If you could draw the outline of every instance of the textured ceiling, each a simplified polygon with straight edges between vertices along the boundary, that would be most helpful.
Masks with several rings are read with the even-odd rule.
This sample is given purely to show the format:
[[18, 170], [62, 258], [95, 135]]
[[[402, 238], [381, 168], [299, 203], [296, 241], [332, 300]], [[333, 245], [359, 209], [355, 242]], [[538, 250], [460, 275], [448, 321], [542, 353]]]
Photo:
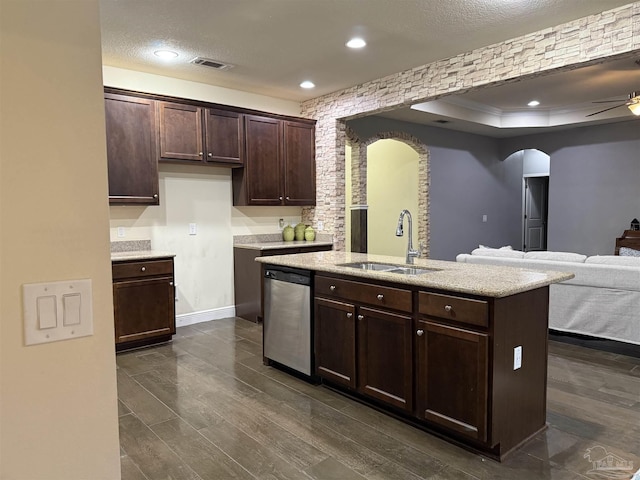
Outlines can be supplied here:
[[[630, 3], [629, 0], [101, 0], [103, 64], [211, 84], [298, 101], [315, 97], [427, 63]], [[197, 55], [235, 65], [231, 70], [217, 71], [188, 63]], [[174, 50], [181, 55], [173, 62], [163, 62], [152, 54], [160, 47]], [[364, 50], [351, 50], [343, 46], [347, 40], [358, 34], [369, 42]], [[311, 90], [300, 89], [299, 82], [311, 79], [318, 86]]]

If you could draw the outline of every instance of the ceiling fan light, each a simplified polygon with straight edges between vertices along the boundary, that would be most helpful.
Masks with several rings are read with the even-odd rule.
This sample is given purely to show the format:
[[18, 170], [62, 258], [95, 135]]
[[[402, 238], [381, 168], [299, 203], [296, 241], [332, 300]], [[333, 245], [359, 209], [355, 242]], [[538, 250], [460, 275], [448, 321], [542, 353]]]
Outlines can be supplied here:
[[634, 115], [639, 116], [640, 116], [640, 102], [635, 102], [627, 105], [629, 109]]

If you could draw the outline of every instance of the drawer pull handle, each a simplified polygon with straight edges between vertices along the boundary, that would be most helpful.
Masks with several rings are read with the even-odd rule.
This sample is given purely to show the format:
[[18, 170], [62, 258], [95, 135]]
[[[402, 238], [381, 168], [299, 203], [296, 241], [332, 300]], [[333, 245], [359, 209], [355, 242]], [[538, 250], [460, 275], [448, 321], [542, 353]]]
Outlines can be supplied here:
[[358, 320], [360, 320], [360, 321], [364, 319], [364, 315], [361, 315], [361, 314], [357, 316]]
[[447, 312], [451, 312], [453, 309], [454, 308], [450, 305], [445, 305], [444, 310]]
[[378, 294], [377, 297], [378, 300], [381, 301], [384, 299], [384, 295], [382, 294]]
[[141, 271], [144, 271], [142, 272], [146, 271], [146, 267], [144, 266], [142, 266], [141, 269]]
[[417, 330], [416, 334], [418, 335], [416, 336], [423, 336], [424, 332], [422, 329], [418, 329], [420, 330]]
[[330, 285], [330, 291], [332, 291], [332, 292], [336, 290], [336, 286], [334, 285]]
[[353, 314], [351, 312], [347, 312], [349, 313], [346, 313], [346, 317], [348, 318], [352, 318]]

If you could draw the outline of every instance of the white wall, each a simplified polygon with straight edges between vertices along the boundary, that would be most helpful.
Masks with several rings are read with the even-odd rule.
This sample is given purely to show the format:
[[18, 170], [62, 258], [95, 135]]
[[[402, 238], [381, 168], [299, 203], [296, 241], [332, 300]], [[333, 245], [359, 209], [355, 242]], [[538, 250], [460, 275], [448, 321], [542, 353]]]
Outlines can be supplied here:
[[395, 232], [400, 212], [404, 209], [410, 210], [413, 218], [413, 245], [417, 250], [418, 226], [418, 153], [405, 143], [390, 139], [376, 141], [367, 147], [367, 202], [369, 207], [368, 212], [368, 253], [375, 254], [405, 257], [408, 243], [408, 219], [404, 219], [404, 237], [396, 237]]
[[[280, 232], [279, 219], [294, 225], [301, 221], [301, 207], [233, 207], [232, 201], [231, 169], [219, 167], [169, 164], [162, 163], [159, 167], [160, 185], [160, 205], [147, 207], [125, 206], [110, 206], [111, 241], [150, 239], [153, 249], [175, 253], [175, 268], [177, 291], [176, 313], [178, 326], [198, 321], [227, 317], [234, 314], [233, 263], [233, 236]], [[230, 105], [289, 115], [299, 115], [299, 103], [219, 87], [111, 67], [103, 66], [104, 84], [109, 86]], [[195, 236], [189, 235], [188, 223], [196, 223], [198, 232]], [[125, 238], [117, 238], [118, 227], [125, 227]]]
[[[120, 478], [112, 291], [109, 251], [106, 152], [104, 130], [104, 105], [102, 92], [99, 0], [2, 1], [0, 25], [0, 83], [1, 87], [0, 132], [0, 221], [1, 309], [0, 334], [0, 478], [8, 480], [50, 480], [99, 479], [112, 480]], [[78, 279], [91, 278], [94, 332], [92, 336], [32, 346], [24, 346], [21, 288], [25, 283]]]

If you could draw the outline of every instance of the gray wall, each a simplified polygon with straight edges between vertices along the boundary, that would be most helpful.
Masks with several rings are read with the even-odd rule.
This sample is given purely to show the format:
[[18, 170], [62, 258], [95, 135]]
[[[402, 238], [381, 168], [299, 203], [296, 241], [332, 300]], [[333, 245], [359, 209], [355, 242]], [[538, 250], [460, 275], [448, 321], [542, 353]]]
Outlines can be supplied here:
[[[505, 245], [517, 245], [521, 244], [520, 193], [520, 184], [522, 176], [522, 162], [501, 162], [498, 141], [492, 138], [376, 117], [368, 117], [347, 122], [361, 140], [366, 140], [381, 132], [396, 131], [411, 134], [427, 146], [430, 153], [430, 223], [431, 227], [430, 248], [430, 257], [434, 259], [454, 260], [458, 253], [469, 252], [481, 244], [498, 247]], [[482, 215], [487, 215], [488, 222], [482, 223]]]
[[578, 252], [586, 255], [613, 254], [616, 238], [626, 229], [633, 218], [640, 218], [640, 119], [634, 119], [626, 122], [574, 129], [500, 140], [500, 149], [505, 159], [511, 152], [526, 148], [536, 148], [550, 155], [548, 250]]

